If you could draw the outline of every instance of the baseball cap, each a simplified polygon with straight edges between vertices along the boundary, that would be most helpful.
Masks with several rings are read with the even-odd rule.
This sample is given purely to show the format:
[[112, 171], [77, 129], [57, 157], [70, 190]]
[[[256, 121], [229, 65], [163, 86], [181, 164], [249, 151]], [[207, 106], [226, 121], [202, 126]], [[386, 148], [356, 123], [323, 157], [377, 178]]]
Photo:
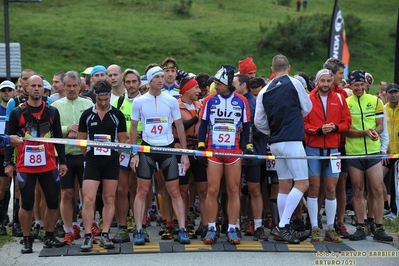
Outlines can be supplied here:
[[17, 89], [16, 88], [14, 83], [8, 80], [3, 81], [0, 85], [0, 90], [4, 88], [11, 88], [13, 90]]
[[47, 90], [51, 91], [52, 87], [50, 83], [48, 81], [44, 80], [43, 81], [43, 88], [44, 86], [45, 90]]
[[395, 83], [392, 83], [388, 85], [386, 89], [387, 94], [388, 93], [392, 91], [399, 91], [399, 85]]
[[81, 78], [82, 77], [85, 75], [91, 75], [91, 70], [92, 72], [93, 67], [89, 67], [87, 68], [82, 72], [80, 74]]

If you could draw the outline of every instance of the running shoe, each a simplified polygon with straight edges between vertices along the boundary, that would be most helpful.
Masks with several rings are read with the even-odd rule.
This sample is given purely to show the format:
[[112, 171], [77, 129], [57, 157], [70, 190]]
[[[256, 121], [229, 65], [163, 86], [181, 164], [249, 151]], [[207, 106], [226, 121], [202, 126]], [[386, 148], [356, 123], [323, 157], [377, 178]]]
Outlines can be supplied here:
[[88, 235], [85, 235], [84, 241], [80, 248], [82, 252], [90, 252], [92, 250], [93, 246], [93, 240], [92, 236]]
[[166, 222], [163, 222], [158, 233], [159, 235], [160, 236], [161, 236], [165, 233], [166, 229]]
[[32, 247], [34, 239], [30, 236], [28, 236], [23, 238], [23, 245], [24, 245], [22, 249], [21, 248], [21, 253], [24, 254], [33, 253], [33, 249]]
[[144, 230], [142, 229], [141, 228], [139, 232], [137, 229], [135, 229], [133, 234], [134, 240], [134, 245], [145, 245], [145, 243]]
[[306, 227], [304, 222], [302, 218], [295, 218], [291, 220], [291, 225], [292, 229], [296, 231], [300, 231], [302, 232], [306, 230]]
[[374, 240], [381, 241], [391, 242], [393, 241], [393, 237], [388, 235], [385, 230], [383, 226], [382, 226], [375, 228], [375, 232], [373, 238]]
[[63, 227], [63, 223], [64, 222], [61, 221], [57, 222], [57, 223], [55, 227], [54, 234], [56, 237], [63, 238], [65, 236], [65, 232]]
[[366, 230], [365, 226], [361, 225], [358, 225], [357, 224], [355, 233], [350, 235], [349, 238], [350, 240], [355, 241], [366, 239], [367, 233], [366, 235]]
[[114, 248], [114, 244], [109, 238], [109, 237], [108, 233], [102, 233], [100, 239], [100, 246], [104, 248], [105, 249], [112, 249]]
[[253, 241], [267, 241], [268, 239], [264, 231], [264, 228], [263, 227], [259, 227], [255, 230], [253, 238]]
[[75, 240], [74, 236], [72, 232], [68, 233], [65, 233], [64, 240], [63, 238], [62, 243], [66, 244], [67, 245], [72, 245], [74, 244], [74, 240]]
[[37, 239], [38, 237], [38, 236], [40, 229], [40, 225], [35, 222], [34, 223], [32, 229], [32, 233], [33, 239]]
[[342, 243], [343, 240], [342, 239], [337, 233], [334, 228], [331, 228], [325, 231], [325, 233], [324, 241], [325, 241], [337, 243]]
[[43, 248], [58, 248], [64, 246], [64, 243], [60, 241], [54, 236], [49, 236], [51, 237], [44, 237], [43, 246]]
[[145, 243], [146, 242], [150, 242], [150, 240], [148, 232], [146, 228], [143, 228], [144, 236]]
[[263, 220], [263, 226], [269, 229], [272, 229], [274, 225], [273, 226], [272, 214], [268, 212], [267, 214], [266, 212], [265, 218]]
[[254, 228], [255, 224], [254, 226], [254, 221], [250, 220], [252, 221], [249, 221], [247, 228], [246, 232], [245, 230], [245, 235], [248, 236], [254, 236], [255, 230]]
[[240, 244], [240, 239], [237, 234], [238, 228], [235, 229], [231, 228], [230, 227], [228, 234], [227, 233], [228, 241], [229, 243], [233, 245], [237, 245]]
[[77, 225], [73, 225], [73, 228], [72, 226], [74, 238], [76, 240], [81, 238], [80, 231], [81, 230], [79, 226]]
[[117, 232], [112, 240], [112, 242], [117, 243], [130, 242], [130, 237], [128, 232], [127, 229], [123, 229], [123, 228]]
[[161, 239], [164, 240], [173, 239], [174, 237], [174, 227], [168, 226], [167, 225], [165, 232], [162, 234]]
[[288, 223], [287, 225], [286, 223], [285, 227], [280, 227], [276, 226], [271, 232], [272, 236], [273, 234], [277, 239], [280, 238], [285, 241], [286, 241], [291, 244], [299, 244], [300, 242], [300, 240], [293, 235], [293, 232], [295, 232]]
[[194, 212], [196, 211], [190, 211], [188, 215], [188, 219], [189, 223], [190, 223], [194, 226], [196, 225], [195, 221], [197, 217], [196, 213]]
[[349, 238], [349, 234], [346, 227], [343, 223], [337, 223], [335, 226], [335, 230], [338, 235], [345, 239], [348, 239]]
[[187, 229], [183, 228], [180, 228], [177, 235], [177, 241], [181, 244], [190, 244], [191, 242], [188, 236], [188, 232]]
[[313, 230], [312, 228], [311, 237], [311, 242], [324, 242], [322, 235], [321, 237], [320, 229], [318, 228], [314, 228]]
[[93, 221], [92, 223], [91, 232], [92, 230], [92, 235], [95, 236], [99, 236], [101, 233], [101, 231], [96, 222]]
[[127, 230], [129, 233], [133, 233], [134, 232], [135, 224], [133, 216], [128, 216], [127, 219]]
[[17, 237], [22, 237], [23, 235], [22, 229], [19, 223], [15, 223], [12, 228], [12, 236]]
[[212, 227], [208, 229], [206, 234], [203, 240], [204, 243], [207, 244], [211, 244], [215, 243], [217, 239], [216, 232], [215, 228], [212, 225]]
[[6, 227], [2, 224], [0, 224], [0, 236], [4, 236], [7, 235], [7, 231]]
[[196, 239], [198, 238], [197, 235], [191, 227], [187, 227], [187, 230], [189, 239]]
[[200, 223], [198, 227], [195, 231], [196, 235], [201, 235], [201, 233], [203, 229], [202, 221], [200, 221]]
[[[241, 221], [240, 228], [242, 232], [246, 232], [246, 231], [248, 228], [249, 222], [250, 222], [248, 218], [243, 218]], [[228, 233], [227, 230], [227, 224], [226, 227], [226, 233]]]

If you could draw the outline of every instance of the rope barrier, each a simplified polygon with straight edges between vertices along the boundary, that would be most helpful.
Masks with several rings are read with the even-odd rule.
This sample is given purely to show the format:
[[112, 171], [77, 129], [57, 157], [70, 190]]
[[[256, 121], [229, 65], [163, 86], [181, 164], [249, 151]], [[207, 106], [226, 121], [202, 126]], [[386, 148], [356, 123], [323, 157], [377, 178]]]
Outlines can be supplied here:
[[266, 160], [285, 159], [356, 159], [375, 158], [384, 159], [399, 158], [399, 154], [385, 154], [363, 155], [330, 156], [283, 156], [267, 155], [245, 154], [240, 154], [226, 153], [214, 151], [202, 151], [198, 150], [182, 149], [163, 147], [159, 147], [143, 145], [138, 145], [125, 143], [109, 142], [104, 142], [88, 140], [53, 138], [24, 138], [24, 140], [48, 143], [68, 145], [84, 147], [96, 147], [131, 151], [136, 152], [182, 155], [210, 157], [216, 156], [217, 157], [230, 157], [248, 159]]

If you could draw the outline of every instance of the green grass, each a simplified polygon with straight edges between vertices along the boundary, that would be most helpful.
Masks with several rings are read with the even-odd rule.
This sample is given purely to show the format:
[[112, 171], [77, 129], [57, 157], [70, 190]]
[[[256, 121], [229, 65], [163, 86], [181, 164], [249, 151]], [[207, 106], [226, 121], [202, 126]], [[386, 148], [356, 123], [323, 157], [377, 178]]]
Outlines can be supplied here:
[[[323, 14], [331, 16], [334, 0], [311, 1], [306, 12], [296, 12], [295, 0], [290, 7], [276, 5], [274, 0], [193, 0], [190, 17], [179, 17], [173, 13], [173, 5], [178, 4], [179, 0], [54, 0], [44, 0], [40, 3], [9, 3], [10, 25], [10, 41], [21, 43], [22, 67], [35, 69], [50, 80], [55, 72], [74, 69], [82, 72], [86, 67], [98, 64], [109, 65], [115, 63], [123, 68], [132, 67], [143, 73], [146, 65], [155, 62], [159, 63], [168, 56], [176, 57], [181, 69], [195, 73], [204, 71], [213, 75], [221, 64], [232, 64], [237, 66], [237, 61], [251, 55], [258, 67], [258, 75], [270, 75], [271, 59], [279, 52], [271, 49], [259, 50], [256, 44], [263, 36], [260, 25], [266, 28], [273, 27], [278, 21], [283, 22], [289, 19], [294, 19], [302, 15]], [[341, 0], [340, 4], [344, 17], [352, 14], [362, 19], [361, 25], [365, 30], [365, 34], [348, 33], [347, 40], [351, 54], [350, 69], [362, 69], [373, 74], [375, 81], [372, 91], [378, 90], [378, 84], [382, 79], [392, 83], [394, 76], [394, 62], [395, 38], [398, 9], [398, 4], [393, 1], [368, 0], [366, 4], [363, 0]], [[319, 47], [304, 60], [289, 57], [293, 73], [301, 70], [312, 76], [320, 69], [327, 57], [327, 43], [324, 47]], [[0, 28], [4, 28], [4, 19], [0, 19]], [[0, 40], [4, 40], [4, 31], [0, 31]]]
[[15, 238], [11, 236], [13, 235], [12, 234], [11, 229], [7, 229], [7, 235], [5, 236], [0, 236], [0, 248], [7, 244], [7, 243], [11, 242], [15, 242]]

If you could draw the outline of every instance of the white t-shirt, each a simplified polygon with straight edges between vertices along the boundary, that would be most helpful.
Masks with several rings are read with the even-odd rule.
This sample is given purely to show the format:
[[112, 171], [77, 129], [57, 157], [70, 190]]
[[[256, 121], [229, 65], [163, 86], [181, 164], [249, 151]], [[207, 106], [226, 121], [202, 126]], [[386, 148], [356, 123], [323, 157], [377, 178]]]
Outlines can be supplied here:
[[134, 100], [132, 108], [132, 113], [131, 120], [137, 121], [141, 120], [142, 124], [142, 139], [149, 144], [155, 146], [167, 146], [173, 142], [174, 138], [172, 132], [172, 123], [176, 120], [181, 119], [181, 115], [177, 99], [167, 94], [162, 93], [156, 97], [148, 92]]

